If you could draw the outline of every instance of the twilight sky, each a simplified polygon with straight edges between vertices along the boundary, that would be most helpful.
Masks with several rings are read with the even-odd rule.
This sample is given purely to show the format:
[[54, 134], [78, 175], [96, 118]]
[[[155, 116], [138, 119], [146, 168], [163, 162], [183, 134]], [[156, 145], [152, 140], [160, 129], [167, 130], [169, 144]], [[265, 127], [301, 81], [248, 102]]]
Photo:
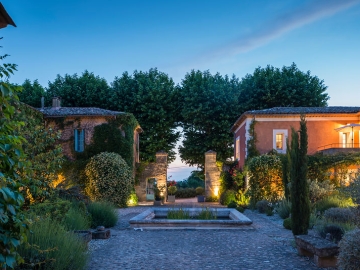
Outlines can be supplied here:
[[[258, 66], [264, 67], [269, 64], [275, 67], [289, 66], [294, 61], [301, 71], [311, 70], [311, 74], [323, 79], [330, 95], [329, 106], [360, 106], [360, 0], [274, 0], [270, 1], [260, 0], [133, 0], [102, 1], [86, 0], [3, 0], [2, 3], [16, 24], [16, 28], [10, 26], [1, 30], [2, 54], [10, 54], [9, 62], [18, 64], [18, 72], [11, 78], [11, 82], [21, 83], [27, 78], [31, 80], [38, 79], [43, 86], [47, 86], [48, 81], [53, 81], [57, 75], [81, 73], [86, 69], [110, 82], [125, 71], [132, 73], [135, 69], [144, 71], [154, 67], [170, 75], [176, 83], [180, 83], [186, 73], [192, 69], [209, 70], [213, 73], [235, 75], [240, 78], [253, 71]], [[168, 173], [175, 180], [186, 178], [193, 169], [173, 168]], [[182, 167], [182, 163], [178, 161], [170, 167]]]

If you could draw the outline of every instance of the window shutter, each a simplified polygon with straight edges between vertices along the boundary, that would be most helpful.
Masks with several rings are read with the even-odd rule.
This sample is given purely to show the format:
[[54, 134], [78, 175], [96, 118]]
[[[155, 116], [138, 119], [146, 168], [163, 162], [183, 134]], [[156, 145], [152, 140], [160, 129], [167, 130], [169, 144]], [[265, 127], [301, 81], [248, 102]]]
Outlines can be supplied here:
[[78, 149], [78, 130], [76, 129], [74, 129], [74, 142], [75, 150], [77, 153]]
[[81, 130], [80, 134], [79, 145], [79, 152], [83, 152], [84, 150], [84, 130]]

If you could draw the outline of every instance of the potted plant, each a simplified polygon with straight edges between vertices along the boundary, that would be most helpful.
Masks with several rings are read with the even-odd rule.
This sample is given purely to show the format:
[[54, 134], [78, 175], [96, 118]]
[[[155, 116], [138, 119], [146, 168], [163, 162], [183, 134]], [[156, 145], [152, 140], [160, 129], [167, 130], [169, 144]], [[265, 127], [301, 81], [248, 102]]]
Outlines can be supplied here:
[[154, 205], [159, 206], [163, 203], [164, 198], [162, 194], [166, 187], [165, 185], [159, 186], [156, 184], [154, 184], [154, 189], [153, 187], [155, 200], [154, 203]]
[[205, 202], [205, 195], [204, 197], [205, 189], [202, 187], [197, 187], [196, 190], [197, 198], [198, 202]]
[[175, 186], [169, 186], [168, 189], [168, 202], [175, 202], [175, 194], [177, 190], [177, 187]]

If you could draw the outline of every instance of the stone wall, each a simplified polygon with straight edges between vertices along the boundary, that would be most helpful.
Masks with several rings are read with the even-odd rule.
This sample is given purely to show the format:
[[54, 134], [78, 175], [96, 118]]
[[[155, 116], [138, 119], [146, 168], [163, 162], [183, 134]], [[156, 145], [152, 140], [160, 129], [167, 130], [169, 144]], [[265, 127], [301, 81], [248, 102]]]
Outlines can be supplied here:
[[205, 195], [206, 197], [213, 196], [219, 196], [220, 182], [220, 171], [217, 166], [216, 163], [216, 152], [211, 150], [205, 153]]
[[[157, 162], [148, 164], [139, 177], [139, 185], [135, 187], [136, 193], [139, 199], [139, 201], [146, 201], [146, 185], [147, 179], [154, 178], [156, 178], [158, 187], [159, 186], [166, 185], [167, 177], [167, 158], [168, 154], [165, 152], [161, 151], [156, 153], [156, 161]], [[166, 196], [166, 189], [163, 195], [165, 198]]]
[[62, 123], [58, 123], [56, 120], [50, 119], [52, 118], [47, 119], [47, 125], [54, 127], [59, 130], [61, 130], [61, 137], [60, 141], [63, 149], [63, 154], [70, 159], [73, 160], [75, 159], [74, 153], [74, 129], [84, 129], [85, 135], [85, 145], [89, 145], [91, 143], [95, 127], [104, 123], [108, 122], [105, 117], [98, 116], [92, 117], [83, 116], [81, 117], [68, 117], [64, 118]]
[[[85, 146], [91, 144], [94, 132], [94, 128], [99, 125], [106, 123], [108, 123], [109, 116], [83, 116], [73, 117], [69, 116], [65, 118], [59, 118], [55, 120], [51, 118], [46, 118], [46, 125], [54, 128], [61, 131], [61, 137], [59, 141], [62, 146], [63, 154], [71, 160], [75, 160], [74, 139], [74, 129], [83, 129], [85, 133]], [[134, 151], [133, 168], [133, 173], [135, 177], [135, 162], [138, 162], [139, 158], [139, 133], [141, 132], [141, 128], [137, 127], [134, 131], [134, 143], [133, 147]], [[62, 119], [62, 123], [58, 120]]]

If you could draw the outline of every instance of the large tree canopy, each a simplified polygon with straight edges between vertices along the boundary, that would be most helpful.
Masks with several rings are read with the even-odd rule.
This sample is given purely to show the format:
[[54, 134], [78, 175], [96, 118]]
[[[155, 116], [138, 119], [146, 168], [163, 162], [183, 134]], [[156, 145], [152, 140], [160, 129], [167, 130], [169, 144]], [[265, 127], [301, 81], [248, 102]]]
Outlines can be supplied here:
[[50, 82], [46, 91], [46, 97], [45, 99], [47, 107], [51, 105], [51, 99], [56, 96], [61, 97], [62, 101], [61, 106], [68, 107], [95, 107], [106, 108], [109, 97], [109, 86], [106, 80], [89, 72], [87, 70], [79, 77], [77, 74], [71, 75], [66, 74], [64, 77], [57, 75], [56, 79], [52, 82]]
[[26, 79], [22, 85], [22, 92], [19, 93], [18, 96], [20, 100], [21, 101], [33, 107], [38, 108], [41, 106], [41, 97], [45, 96], [45, 90], [43, 86], [39, 84], [38, 80], [34, 80], [33, 84], [29, 79]]
[[187, 164], [197, 166], [203, 168], [205, 159], [204, 155], [206, 151], [212, 150], [217, 152], [217, 158], [223, 160], [233, 155], [233, 137], [229, 129], [239, 115], [240, 108], [238, 103], [239, 87], [239, 80], [234, 76], [230, 78], [226, 76], [224, 77], [217, 73], [213, 75], [208, 71], [202, 72], [193, 70], [186, 74], [178, 90], [178, 102], [180, 105], [181, 121], [184, 134], [183, 144], [179, 148], [180, 158]]
[[[307, 107], [326, 106], [329, 98], [323, 81], [307, 72], [301, 72], [294, 63], [290, 67], [276, 68], [269, 65], [265, 68], [257, 67], [252, 75], [248, 74], [240, 81], [235, 76], [229, 77], [218, 74], [213, 75], [208, 71], [203, 72], [194, 70], [186, 74], [180, 85], [175, 86], [173, 80], [166, 74], [152, 68], [148, 72], [136, 71], [131, 75], [125, 72], [120, 77], [116, 77], [109, 87], [106, 80], [86, 71], [80, 77], [76, 74], [72, 75], [58, 76], [54, 81], [49, 83], [46, 93], [46, 105], [50, 105], [52, 96], [61, 96], [63, 107], [96, 107], [133, 113], [144, 131], [141, 136], [140, 145], [141, 161], [154, 161], [156, 151], [164, 150], [169, 153], [169, 163], [175, 159], [175, 153], [174, 149], [180, 135], [175, 127], [182, 126], [184, 134], [184, 140], [179, 149], [180, 157], [186, 164], [203, 167], [204, 161], [204, 153], [209, 150], [216, 150], [219, 161], [233, 156], [233, 138], [229, 130], [239, 115], [248, 110], [256, 110], [275, 107], [288, 106], [294, 107], [299, 106]], [[43, 90], [36, 80], [33, 84], [28, 80], [24, 82], [25, 93], [21, 99], [27, 103], [37, 107]]]
[[168, 152], [168, 162], [175, 160], [175, 154], [174, 150], [176, 143], [179, 138], [180, 134], [176, 129], [177, 125], [175, 117], [176, 113], [174, 101], [174, 92], [175, 88], [173, 80], [166, 74], [161, 72], [156, 69], [151, 69], [147, 72], [135, 71], [132, 76], [126, 72], [120, 77], [116, 77], [112, 85], [112, 90], [110, 104], [110, 109], [127, 112], [131, 112], [137, 119], [144, 132], [141, 134], [140, 147], [141, 152], [140, 156], [141, 160], [154, 161], [156, 152], [162, 150]]
[[248, 110], [257, 110], [275, 107], [318, 107], [327, 106], [327, 101], [330, 97], [325, 92], [327, 88], [322, 80], [315, 76], [311, 76], [310, 71], [305, 73], [299, 70], [294, 62], [291, 66], [287, 67], [285, 66], [281, 69], [273, 67], [269, 65], [265, 68], [257, 67], [252, 75], [248, 74], [241, 80], [241, 93], [239, 97], [239, 102], [241, 106], [241, 113], [242, 113]]

